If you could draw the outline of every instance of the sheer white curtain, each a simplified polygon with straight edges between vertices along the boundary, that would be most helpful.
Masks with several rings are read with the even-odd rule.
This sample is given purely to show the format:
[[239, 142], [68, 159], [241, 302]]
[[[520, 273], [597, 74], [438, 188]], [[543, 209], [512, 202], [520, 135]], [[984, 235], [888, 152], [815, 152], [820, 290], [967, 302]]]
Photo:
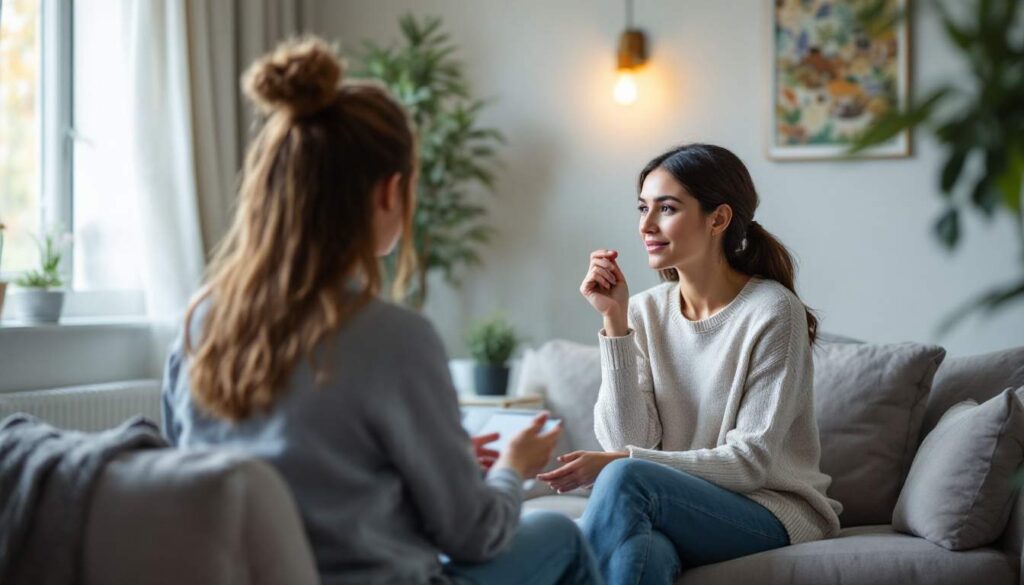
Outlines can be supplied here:
[[230, 221], [235, 193], [235, 181], [252, 118], [240, 98], [239, 79], [247, 64], [281, 40], [307, 29], [313, 22], [313, 0], [147, 0], [128, 3], [128, 53], [131, 84], [128, 114], [132, 122], [133, 136], [127, 163], [133, 170], [143, 254], [141, 274], [149, 316], [153, 321], [177, 324], [188, 300], [200, 284], [206, 259], [225, 231]]
[[128, 115], [131, 121], [132, 135], [129, 164], [133, 172], [141, 240], [141, 276], [149, 318], [157, 322], [176, 322], [188, 300], [200, 283], [204, 265], [204, 256], [199, 222], [191, 105], [185, 3], [179, 0], [149, 0], [130, 3], [128, 15], [128, 52], [130, 79]]

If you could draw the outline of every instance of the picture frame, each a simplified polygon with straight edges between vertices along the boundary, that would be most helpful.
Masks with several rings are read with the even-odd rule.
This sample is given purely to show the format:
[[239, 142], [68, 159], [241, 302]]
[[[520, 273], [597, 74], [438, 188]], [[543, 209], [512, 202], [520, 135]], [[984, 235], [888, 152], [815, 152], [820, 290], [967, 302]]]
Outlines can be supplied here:
[[[872, 4], [872, 0], [773, 0], [770, 11], [770, 59], [771, 91], [767, 150], [769, 158], [776, 161], [846, 159], [853, 139], [867, 128], [883, 113], [893, 108], [904, 109], [910, 100], [910, 54], [909, 0], [885, 0], [885, 15], [870, 22], [877, 23], [866, 29], [859, 11]], [[886, 143], [863, 151], [855, 158], [899, 158], [912, 156], [912, 137], [909, 129]]]

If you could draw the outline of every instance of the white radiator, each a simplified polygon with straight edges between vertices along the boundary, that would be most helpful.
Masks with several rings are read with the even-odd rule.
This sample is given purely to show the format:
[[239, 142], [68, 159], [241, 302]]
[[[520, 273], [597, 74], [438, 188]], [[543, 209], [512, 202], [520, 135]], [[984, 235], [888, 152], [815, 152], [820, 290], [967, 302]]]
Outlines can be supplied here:
[[0, 393], [0, 420], [15, 412], [24, 412], [33, 415], [58, 427], [91, 432], [110, 428], [137, 414], [144, 416], [160, 425], [160, 379], [143, 379], [93, 385], [41, 390]]

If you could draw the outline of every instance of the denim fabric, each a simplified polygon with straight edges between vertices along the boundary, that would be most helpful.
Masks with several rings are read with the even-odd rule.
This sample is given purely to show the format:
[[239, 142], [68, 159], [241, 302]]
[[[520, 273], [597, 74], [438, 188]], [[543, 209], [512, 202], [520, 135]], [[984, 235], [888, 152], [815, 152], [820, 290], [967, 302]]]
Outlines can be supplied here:
[[594, 558], [575, 523], [563, 515], [549, 512], [534, 512], [523, 516], [519, 527], [509, 549], [491, 561], [479, 564], [446, 563], [444, 570], [447, 576], [460, 585], [557, 585], [598, 585], [602, 583]]
[[580, 524], [597, 560], [601, 573], [610, 585], [631, 584], [671, 584], [683, 569], [727, 560], [788, 545], [789, 537], [782, 523], [766, 508], [744, 496], [719, 487], [705, 480], [660, 464], [636, 459], [619, 459], [607, 466], [599, 476]]

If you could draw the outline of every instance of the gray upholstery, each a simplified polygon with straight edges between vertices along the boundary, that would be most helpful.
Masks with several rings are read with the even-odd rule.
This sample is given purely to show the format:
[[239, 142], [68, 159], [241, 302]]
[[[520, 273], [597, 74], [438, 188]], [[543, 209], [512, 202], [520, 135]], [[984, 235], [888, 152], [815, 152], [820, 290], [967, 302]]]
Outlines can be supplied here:
[[1014, 477], [1024, 458], [1024, 407], [1012, 390], [1008, 389], [1001, 394], [979, 405], [973, 400], [957, 404], [948, 411], [921, 445], [895, 508], [892, 522], [895, 529], [922, 537], [951, 550], [966, 550], [990, 544], [1003, 534], [1015, 489]]
[[843, 527], [889, 523], [905, 476], [912, 462], [932, 380], [946, 352], [940, 347], [909, 343], [882, 345], [878, 344], [821, 342], [814, 349], [814, 379], [815, 411], [821, 440], [821, 470], [833, 478], [828, 495], [841, 502], [844, 509], [839, 519]]
[[953, 405], [964, 400], [971, 399], [983, 403], [1008, 388], [1016, 388], [1024, 386], [1024, 346], [1005, 350], [970, 356], [947, 358], [935, 375], [927, 406], [919, 440], [922, 441], [935, 426], [943, 414]]
[[896, 533], [890, 526], [864, 526], [844, 529], [839, 537], [796, 545], [685, 571], [678, 583], [682, 585], [719, 585], [780, 583], [866, 585], [919, 583], [933, 585], [1005, 585], [1018, 584], [1018, 559], [994, 548], [984, 548], [958, 552], [952, 552], [921, 538]]
[[97, 485], [88, 517], [84, 544], [83, 577], [84, 585], [189, 584], [196, 585], [231, 584], [235, 585], [314, 584], [318, 582], [314, 561], [293, 499], [277, 473], [268, 464], [231, 452], [165, 449], [125, 454], [109, 464]]

